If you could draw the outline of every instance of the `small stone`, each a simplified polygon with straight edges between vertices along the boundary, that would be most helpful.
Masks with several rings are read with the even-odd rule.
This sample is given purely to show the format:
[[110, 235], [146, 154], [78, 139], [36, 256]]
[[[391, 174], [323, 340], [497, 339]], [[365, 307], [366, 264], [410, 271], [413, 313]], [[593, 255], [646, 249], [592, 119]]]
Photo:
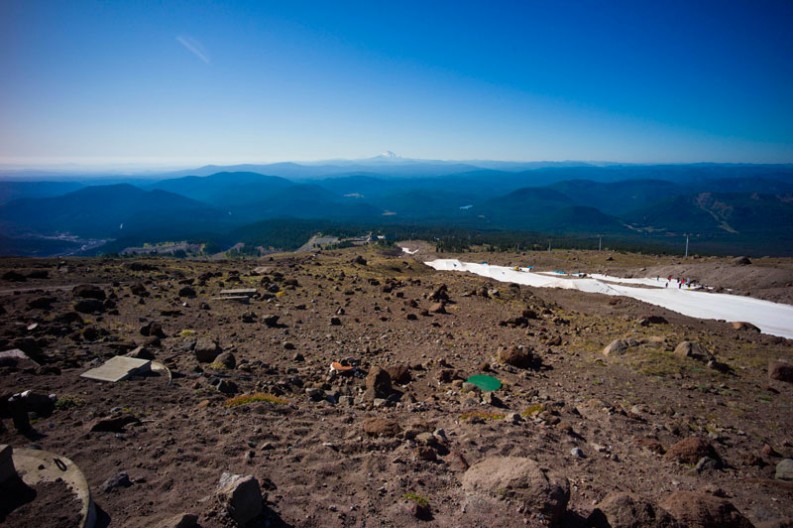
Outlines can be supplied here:
[[447, 312], [445, 308], [445, 303], [443, 302], [439, 302], [432, 304], [429, 309], [429, 313], [440, 314], [446, 314]]
[[223, 352], [217, 356], [213, 362], [214, 363], [222, 365], [225, 368], [230, 370], [236, 368], [237, 364], [236, 358], [232, 352], [228, 351], [227, 352]]
[[768, 368], [768, 377], [773, 380], [781, 381], [789, 383], [793, 383], [793, 364], [782, 361], [770, 361]]
[[784, 459], [777, 464], [775, 472], [775, 479], [789, 481], [793, 481], [793, 459]]
[[236, 394], [239, 390], [237, 384], [230, 380], [224, 379], [220, 379], [214, 387], [220, 392], [227, 395], [232, 395]]
[[578, 458], [580, 459], [585, 458], [585, 454], [579, 447], [575, 447], [571, 449], [570, 453], [574, 458]]
[[399, 435], [401, 432], [401, 428], [396, 421], [388, 419], [375, 417], [364, 420], [363, 425], [363, 429], [366, 434], [373, 436], [393, 437]]
[[106, 493], [110, 492], [122, 487], [129, 487], [133, 484], [129, 477], [128, 473], [122, 471], [111, 477], [104, 482], [101, 487], [102, 491]]
[[198, 515], [191, 513], [180, 513], [169, 517], [161, 521], [151, 528], [194, 528], [198, 526]]
[[266, 327], [270, 328], [274, 328], [279, 326], [278, 322], [280, 317], [279, 315], [267, 315], [269, 316], [265, 316], [262, 320]]
[[365, 380], [365, 385], [366, 389], [364, 394], [364, 398], [370, 401], [376, 399], [386, 399], [391, 395], [392, 391], [391, 378], [387, 371], [379, 367], [375, 366], [369, 372]]
[[531, 367], [534, 361], [534, 357], [532, 351], [522, 346], [517, 346], [513, 345], [505, 348], [500, 347], [497, 352], [497, 359], [502, 363], [525, 369]]
[[668, 460], [686, 464], [697, 464], [701, 458], [708, 457], [717, 460], [721, 460], [715, 450], [707, 440], [702, 437], [697, 436], [693, 436], [682, 440], [671, 446], [663, 457]]
[[202, 363], [211, 363], [220, 355], [221, 351], [218, 343], [207, 337], [201, 337], [196, 341], [194, 349], [195, 356], [198, 361]]
[[178, 295], [179, 297], [194, 298], [196, 297], [196, 293], [195, 289], [189, 286], [184, 286], [179, 290]]
[[148, 349], [144, 346], [138, 346], [138, 347], [129, 352], [126, 356], [139, 359], [154, 360], [155, 358], [154, 354]]
[[341, 326], [342, 323], [340, 318], [338, 317], [332, 317], [330, 320], [330, 325], [333, 326]]

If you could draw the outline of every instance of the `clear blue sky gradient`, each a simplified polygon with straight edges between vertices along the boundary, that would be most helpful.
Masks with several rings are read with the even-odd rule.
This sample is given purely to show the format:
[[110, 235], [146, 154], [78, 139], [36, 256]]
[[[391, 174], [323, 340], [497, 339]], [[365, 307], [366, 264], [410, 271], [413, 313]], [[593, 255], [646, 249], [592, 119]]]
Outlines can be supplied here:
[[223, 163], [370, 157], [388, 148], [406, 157], [439, 159], [580, 160], [631, 162], [793, 162], [793, 2], [787, 1], [499, 1], [494, 2], [384, 1], [121, 2], [8, 0], [0, 1], [0, 163]]

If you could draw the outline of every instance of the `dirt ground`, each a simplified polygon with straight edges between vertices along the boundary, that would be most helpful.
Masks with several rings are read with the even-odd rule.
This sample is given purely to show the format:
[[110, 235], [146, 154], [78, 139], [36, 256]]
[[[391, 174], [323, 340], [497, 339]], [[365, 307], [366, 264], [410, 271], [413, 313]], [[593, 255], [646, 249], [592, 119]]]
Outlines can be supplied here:
[[[236, 526], [214, 495], [222, 472], [255, 476], [262, 488], [266, 509], [248, 526], [343, 527], [426, 525], [442, 527], [491, 526], [601, 526], [597, 513], [605, 510], [611, 526], [622, 526], [604, 504], [618, 491], [643, 499], [658, 511], [675, 491], [699, 491], [733, 507], [754, 526], [781, 526], [793, 519], [793, 482], [775, 478], [776, 464], [793, 456], [793, 384], [768, 378], [769, 361], [793, 360], [793, 342], [713, 321], [693, 319], [630, 299], [496, 283], [471, 275], [437, 272], [421, 263], [433, 257], [430, 246], [415, 246], [416, 256], [369, 247], [316, 254], [284, 254], [260, 259], [208, 262], [160, 259], [0, 259], [0, 350], [20, 348], [41, 365], [0, 365], [0, 395], [30, 390], [59, 398], [51, 416], [32, 416], [34, 432], [22, 436], [6, 418], [0, 443], [45, 449], [72, 459], [86, 474], [104, 526], [145, 527], [181, 512], [195, 513], [202, 528]], [[708, 285], [779, 302], [793, 302], [793, 260], [760, 258], [745, 266], [723, 258], [686, 259], [606, 252], [561, 251], [549, 253], [453, 255], [463, 260], [628, 276], [682, 274]], [[526, 489], [494, 483], [491, 489], [468, 468], [500, 457], [527, 458], [568, 487], [569, 499], [556, 517], [525, 499]], [[112, 357], [140, 348], [170, 369], [172, 376], [146, 375], [111, 384], [82, 378], [80, 374]], [[482, 394], [464, 380], [482, 372], [500, 379], [501, 389]], [[218, 298], [223, 288], [256, 288], [250, 303]], [[357, 373], [330, 375], [330, 363], [349, 358]], [[698, 343], [707, 356], [674, 354], [682, 341]], [[626, 341], [627, 350], [605, 356], [602, 349], [618, 338]], [[199, 362], [195, 348], [224, 353], [210, 362]], [[130, 486], [106, 485], [121, 472], [128, 473]], [[106, 418], [119, 418], [108, 432], [96, 425]], [[643, 526], [668, 526], [659, 519]]]

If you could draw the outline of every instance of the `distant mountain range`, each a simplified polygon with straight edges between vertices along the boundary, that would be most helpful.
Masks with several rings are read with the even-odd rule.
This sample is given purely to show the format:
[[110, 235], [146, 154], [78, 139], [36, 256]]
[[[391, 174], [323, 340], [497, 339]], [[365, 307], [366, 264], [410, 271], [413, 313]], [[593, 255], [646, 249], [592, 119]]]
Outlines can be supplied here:
[[46, 254], [56, 252], [51, 241], [54, 235], [115, 240], [113, 246], [185, 239], [234, 243], [234, 233], [262, 233], [261, 245], [273, 246], [274, 231], [261, 228], [262, 222], [302, 221], [294, 236], [303, 236], [310, 223], [358, 226], [372, 229], [411, 225], [445, 227], [482, 232], [502, 231], [544, 233], [555, 236], [581, 236], [608, 235], [617, 240], [662, 244], [688, 233], [698, 235], [711, 251], [732, 253], [734, 247], [753, 254], [793, 254], [793, 165], [592, 165], [581, 163], [529, 164], [493, 162], [457, 163], [403, 159], [390, 154], [366, 160], [313, 164], [283, 163], [259, 166], [205, 167], [159, 179], [130, 178], [107, 186], [107, 180], [59, 181], [0, 181], [0, 254]]

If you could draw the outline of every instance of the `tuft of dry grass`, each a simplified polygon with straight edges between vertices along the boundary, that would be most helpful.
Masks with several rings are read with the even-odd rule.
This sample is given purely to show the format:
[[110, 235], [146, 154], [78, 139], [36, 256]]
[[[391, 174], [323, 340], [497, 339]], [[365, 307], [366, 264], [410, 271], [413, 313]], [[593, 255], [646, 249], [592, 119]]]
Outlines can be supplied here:
[[256, 392], [256, 393], [240, 395], [229, 399], [225, 402], [226, 407], [232, 408], [259, 402], [264, 402], [281, 405], [289, 403], [288, 400], [279, 397], [269, 393]]

